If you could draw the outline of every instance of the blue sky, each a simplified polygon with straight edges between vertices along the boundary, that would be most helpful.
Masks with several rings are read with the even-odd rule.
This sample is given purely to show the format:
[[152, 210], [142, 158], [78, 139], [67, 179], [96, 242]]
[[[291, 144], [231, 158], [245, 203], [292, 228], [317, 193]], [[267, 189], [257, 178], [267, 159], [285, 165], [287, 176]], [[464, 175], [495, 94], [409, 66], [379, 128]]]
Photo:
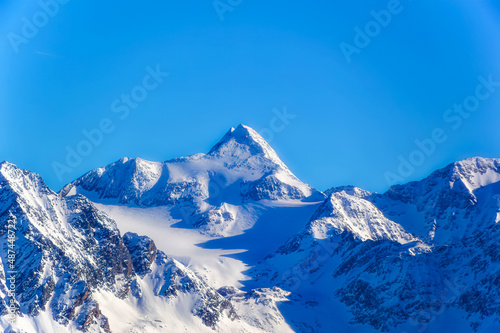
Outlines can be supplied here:
[[[353, 184], [366, 189], [381, 192], [387, 190], [389, 174], [404, 182], [422, 178], [435, 169], [454, 161], [473, 156], [500, 157], [500, 87], [490, 92], [483, 85], [480, 104], [458, 122], [445, 112], [456, 103], [473, 100], [481, 77], [500, 82], [499, 4], [492, 0], [401, 0], [398, 5], [395, 1], [303, 1], [220, 0], [217, 11], [213, 1], [122, 1], [118, 4], [99, 1], [70, 1], [59, 5], [53, 16], [46, 15], [37, 1], [0, 0], [1, 37], [0, 42], [0, 158], [41, 174], [55, 191], [90, 169], [105, 165], [125, 156], [159, 161], [209, 150], [230, 127], [243, 123], [263, 133], [283, 160], [299, 178], [322, 190], [335, 186]], [[340, 44], [355, 46], [355, 26], [365, 33], [368, 23], [370, 44], [358, 47], [348, 63]], [[133, 91], [141, 98], [124, 118], [122, 95]], [[86, 138], [82, 131], [91, 132], [103, 123], [108, 133], [96, 137], [90, 148], [81, 143]], [[390, 21], [377, 29], [372, 11], [379, 13], [393, 9]], [[65, 162], [68, 148], [76, 150], [79, 146], [87, 155], [69, 165]], [[150, 91], [143, 88], [143, 80], [158, 67], [169, 76], [146, 79]], [[440, 141], [420, 148], [414, 141], [430, 142], [436, 129], [442, 131]], [[283, 126], [274, 117], [284, 110], [291, 115]], [[403, 163], [410, 163], [410, 170], [397, 171]], [[26, 26], [35, 23], [39, 25], [35, 33]], [[54, 163], [67, 168], [55, 172]]]

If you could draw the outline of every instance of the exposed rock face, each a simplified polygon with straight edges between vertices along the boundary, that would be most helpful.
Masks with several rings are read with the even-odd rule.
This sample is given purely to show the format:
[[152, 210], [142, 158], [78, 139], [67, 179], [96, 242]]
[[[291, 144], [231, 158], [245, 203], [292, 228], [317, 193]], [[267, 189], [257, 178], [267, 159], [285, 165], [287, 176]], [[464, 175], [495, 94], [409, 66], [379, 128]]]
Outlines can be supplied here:
[[223, 313], [227, 313], [228, 317], [233, 320], [239, 318], [233, 308], [232, 304], [191, 271], [178, 262], [156, 249], [156, 246], [150, 238], [131, 233], [126, 233], [123, 238], [125, 243], [131, 254], [133, 264], [135, 270], [140, 277], [150, 274], [149, 278], [156, 282], [153, 286], [157, 296], [161, 296], [169, 298], [173, 298], [177, 297], [181, 294], [195, 294], [199, 296], [194, 308], [193, 309], [193, 314], [201, 318], [204, 324], [209, 327], [215, 328]]
[[131, 255], [132, 263], [135, 271], [138, 275], [142, 277], [147, 274], [151, 272], [151, 266], [155, 260], [157, 256], [157, 250], [156, 246], [153, 241], [149, 238], [145, 236], [139, 236], [133, 233], [126, 233], [123, 237], [124, 242]]
[[[105, 330], [107, 320], [100, 312], [97, 305], [91, 296], [90, 290], [106, 286], [118, 294], [121, 284], [126, 284], [133, 274], [130, 256], [122, 241], [114, 222], [99, 211], [83, 196], [79, 196], [63, 199], [46, 187], [40, 177], [5, 162], [0, 165], [0, 195], [3, 204], [0, 208], [0, 236], [3, 250], [2, 261], [4, 268], [7, 264], [15, 274], [16, 298], [20, 314], [36, 316], [42, 311], [50, 311], [57, 322], [64, 325], [74, 321], [83, 331], [94, 324]], [[8, 238], [11, 233], [15, 233], [15, 242], [9, 243]], [[15, 261], [9, 261], [8, 253], [15, 253]], [[11, 301], [9, 295], [3, 295], [4, 302]], [[1, 283], [7, 288], [5, 278]]]

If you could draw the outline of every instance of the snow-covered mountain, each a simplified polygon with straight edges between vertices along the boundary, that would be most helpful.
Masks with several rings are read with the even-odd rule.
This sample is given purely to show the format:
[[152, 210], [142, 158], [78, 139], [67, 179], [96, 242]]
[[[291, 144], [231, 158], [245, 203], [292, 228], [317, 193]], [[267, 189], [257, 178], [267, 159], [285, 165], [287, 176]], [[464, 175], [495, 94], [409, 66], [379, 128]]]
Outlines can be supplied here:
[[473, 235], [476, 230], [484, 228], [484, 221], [498, 221], [496, 214], [498, 207], [497, 197], [500, 193], [500, 159], [471, 158], [453, 163], [442, 169], [435, 171], [428, 177], [421, 181], [391, 187], [389, 191], [383, 195], [375, 195], [372, 201], [383, 210], [385, 214], [401, 224], [409, 231], [436, 244], [447, 244]]
[[124, 158], [110, 165], [91, 171], [65, 187], [60, 192], [64, 195], [82, 193], [95, 201], [144, 207], [167, 206], [175, 207], [173, 214], [181, 218], [191, 226], [199, 227], [206, 232], [213, 235], [230, 235], [239, 233], [247, 227], [235, 223], [235, 216], [248, 213], [240, 207], [247, 202], [263, 200], [289, 200], [318, 201], [323, 199], [323, 194], [300, 181], [282, 162], [274, 151], [255, 130], [240, 124], [236, 129], [231, 128], [217, 144], [206, 154], [200, 154], [171, 160], [164, 162], [152, 162], [139, 159]]
[[[7, 332], [314, 332], [498, 332], [500, 325], [500, 159], [473, 158], [451, 164], [420, 181], [392, 187], [382, 195], [350, 186], [336, 187], [322, 193], [297, 179], [265, 141], [251, 128], [241, 125], [229, 131], [209, 152], [163, 162], [124, 158], [108, 166], [91, 171], [63, 188], [59, 194], [50, 190], [39, 176], [3, 161], [0, 165], [0, 326]], [[9, 306], [18, 310], [16, 324], [9, 323]]]
[[351, 187], [334, 188], [325, 192], [330, 195], [314, 214], [306, 227], [252, 271], [255, 279], [290, 290], [301, 296], [302, 310], [304, 323], [314, 321], [321, 322], [322, 332], [339, 326], [335, 320], [329, 322], [325, 309], [339, 309], [339, 300], [351, 314], [349, 323], [363, 327], [360, 331], [369, 331], [371, 327], [381, 331], [436, 332], [447, 330], [465, 332], [472, 331], [493, 332], [500, 328], [500, 227], [499, 223], [500, 160], [492, 159], [472, 158], [452, 164], [435, 172], [422, 181], [392, 187], [388, 192], [382, 195]]
[[[121, 235], [114, 221], [101, 212], [86, 198], [80, 195], [62, 197], [49, 189], [38, 175], [22, 170], [4, 161], [0, 166], [0, 242], [1, 246], [0, 305], [0, 325], [5, 332], [161, 332], [194, 331], [199, 332], [249, 330], [253, 327], [240, 319], [231, 302], [191, 270], [159, 250], [150, 238], [131, 233]], [[16, 321], [12, 324], [10, 307], [14, 310]]]

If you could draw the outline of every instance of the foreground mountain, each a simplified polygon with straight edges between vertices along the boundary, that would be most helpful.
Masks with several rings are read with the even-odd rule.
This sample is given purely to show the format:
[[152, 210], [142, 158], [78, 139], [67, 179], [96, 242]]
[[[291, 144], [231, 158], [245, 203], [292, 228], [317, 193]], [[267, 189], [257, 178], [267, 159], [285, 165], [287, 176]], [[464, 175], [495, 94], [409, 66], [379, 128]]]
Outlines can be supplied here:
[[127, 233], [122, 237], [114, 222], [81, 195], [62, 197], [49, 189], [38, 175], [22, 170], [4, 161], [0, 166], [0, 239], [1, 249], [0, 302], [1, 326], [5, 332], [71, 332], [75, 331], [96, 332], [120, 332], [211, 331], [215, 330], [228, 331], [253, 327], [241, 320], [230, 302], [188, 268], [157, 249], [153, 241], [145, 236]]
[[[211, 332], [498, 332], [500, 326], [500, 159], [473, 158], [454, 163], [417, 182], [393, 186], [384, 194], [373, 193], [351, 186], [337, 187], [321, 193], [297, 179], [262, 138], [250, 128], [241, 125], [229, 131], [208, 153], [162, 162], [126, 159], [90, 172], [68, 185], [58, 194], [48, 189], [40, 177], [6, 162], [0, 164], [0, 241], [1, 245], [0, 296], [0, 325], [6, 332]], [[9, 322], [10, 309], [17, 310], [15, 325]]]
[[315, 320], [321, 323], [319, 331], [328, 331], [337, 325], [334, 321], [329, 323], [327, 311], [339, 307], [339, 302], [347, 307], [352, 316], [349, 322], [367, 332], [372, 327], [380, 331], [438, 332], [456, 325], [455, 331], [473, 331], [492, 332], [500, 327], [500, 227], [499, 223], [500, 160], [475, 158], [452, 164], [421, 181], [393, 187], [383, 195], [372, 193], [353, 187], [334, 188], [328, 191], [329, 197], [313, 216], [305, 229], [292, 238], [254, 270], [255, 279], [290, 290], [301, 296], [303, 323], [296, 316], [297, 326]]

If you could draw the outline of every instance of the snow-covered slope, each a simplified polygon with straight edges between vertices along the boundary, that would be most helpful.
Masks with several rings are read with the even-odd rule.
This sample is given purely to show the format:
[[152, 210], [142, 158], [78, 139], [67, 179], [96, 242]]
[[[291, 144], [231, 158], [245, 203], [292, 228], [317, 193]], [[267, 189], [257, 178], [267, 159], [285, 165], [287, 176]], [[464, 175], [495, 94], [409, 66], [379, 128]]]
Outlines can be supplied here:
[[400, 225], [389, 220], [370, 202], [361, 198], [349, 194], [344, 191], [339, 192], [333, 192], [320, 208], [316, 212], [312, 218], [311, 227], [315, 238], [324, 238], [333, 233], [339, 234], [345, 231], [352, 233], [355, 237], [363, 241], [370, 240], [381, 240], [386, 239], [398, 242], [403, 244], [417, 239], [406, 232]]

